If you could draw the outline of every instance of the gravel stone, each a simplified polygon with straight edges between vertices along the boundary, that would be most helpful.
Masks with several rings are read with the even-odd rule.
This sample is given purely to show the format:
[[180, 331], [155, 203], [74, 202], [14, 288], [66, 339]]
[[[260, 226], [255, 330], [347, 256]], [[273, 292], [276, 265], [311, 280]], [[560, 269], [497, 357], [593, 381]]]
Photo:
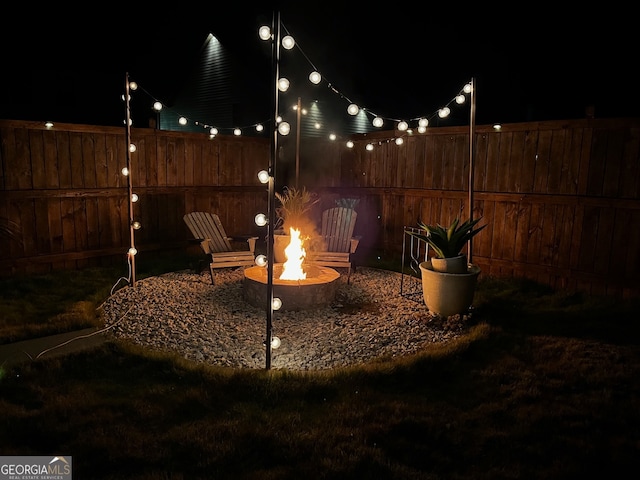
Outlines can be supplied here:
[[[404, 356], [416, 353], [430, 345], [449, 341], [463, 334], [469, 319], [467, 315], [444, 318], [430, 314], [423, 301], [420, 280], [404, 276], [403, 296], [400, 292], [401, 273], [360, 267], [351, 273], [350, 285], [343, 274], [334, 300], [329, 306], [310, 310], [290, 311], [274, 311], [272, 319], [272, 336], [280, 337], [281, 347], [271, 350], [271, 369], [320, 370], [362, 364], [379, 358]], [[108, 332], [114, 337], [159, 350], [175, 352], [192, 361], [236, 368], [264, 369], [266, 362], [266, 310], [250, 305], [243, 297], [243, 269], [220, 269], [215, 274], [216, 284], [212, 286], [209, 272], [179, 271], [138, 280], [134, 288], [126, 286], [113, 293], [102, 306], [102, 315]]]

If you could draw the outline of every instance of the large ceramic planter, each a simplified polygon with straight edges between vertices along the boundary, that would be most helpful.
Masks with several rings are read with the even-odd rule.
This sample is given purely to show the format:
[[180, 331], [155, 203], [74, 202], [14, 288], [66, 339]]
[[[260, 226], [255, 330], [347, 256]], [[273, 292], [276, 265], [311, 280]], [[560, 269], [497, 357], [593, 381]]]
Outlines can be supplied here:
[[431, 313], [446, 317], [457, 314], [466, 314], [473, 301], [478, 276], [482, 270], [477, 266], [470, 263], [467, 267], [467, 273], [444, 273], [434, 271], [430, 261], [420, 262], [424, 302]]
[[431, 269], [437, 272], [450, 273], [463, 273], [461, 274], [467, 273], [468, 264], [466, 255], [459, 255], [455, 257], [441, 258], [435, 257], [431, 258]]

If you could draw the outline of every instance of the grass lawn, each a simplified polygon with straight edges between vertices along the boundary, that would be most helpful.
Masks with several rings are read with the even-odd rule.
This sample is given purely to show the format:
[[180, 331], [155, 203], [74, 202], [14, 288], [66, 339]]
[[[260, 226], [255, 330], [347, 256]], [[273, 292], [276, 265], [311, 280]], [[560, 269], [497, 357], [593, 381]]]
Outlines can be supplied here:
[[[476, 295], [474, 321], [465, 337], [406, 358], [323, 372], [240, 370], [208, 366], [112, 341], [94, 350], [0, 368], [1, 455], [72, 455], [74, 478], [89, 479], [518, 479], [627, 478], [640, 467], [640, 328], [636, 319], [639, 300], [621, 301], [555, 292], [531, 282], [480, 277]], [[95, 308], [109, 295], [121, 273], [113, 269], [93, 269], [83, 272], [63, 273], [2, 281], [0, 297], [0, 342], [95, 324]], [[163, 272], [145, 272], [141, 276]]]

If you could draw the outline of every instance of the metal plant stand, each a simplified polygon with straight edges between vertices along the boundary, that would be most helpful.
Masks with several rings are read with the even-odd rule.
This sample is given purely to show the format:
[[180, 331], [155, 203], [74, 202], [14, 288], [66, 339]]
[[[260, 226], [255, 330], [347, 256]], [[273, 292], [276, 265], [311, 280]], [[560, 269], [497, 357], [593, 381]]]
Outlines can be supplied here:
[[401, 272], [400, 295], [419, 301], [423, 301], [422, 296], [422, 291], [421, 272], [419, 266], [421, 262], [428, 260], [429, 245], [425, 241], [413, 236], [412, 233], [420, 233], [425, 234], [424, 230], [417, 227], [403, 226], [403, 233], [402, 259]]

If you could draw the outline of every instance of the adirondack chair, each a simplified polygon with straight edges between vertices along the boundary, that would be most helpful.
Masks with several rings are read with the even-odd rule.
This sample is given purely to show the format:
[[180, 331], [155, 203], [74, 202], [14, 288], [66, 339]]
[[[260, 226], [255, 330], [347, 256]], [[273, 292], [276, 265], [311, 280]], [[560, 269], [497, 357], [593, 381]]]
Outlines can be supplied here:
[[[204, 253], [211, 256], [210, 269], [212, 284], [215, 284], [214, 270], [221, 268], [251, 266], [255, 264], [255, 245], [258, 237], [228, 237], [220, 220], [218, 215], [206, 212], [192, 212], [184, 215], [183, 219], [196, 240], [200, 241], [200, 246]], [[232, 246], [231, 241], [239, 241], [237, 240], [247, 241], [248, 246], [248, 250], [237, 250]]]
[[307, 254], [307, 261], [313, 264], [347, 269], [347, 283], [349, 283], [352, 263], [351, 257], [356, 251], [361, 237], [353, 235], [358, 212], [350, 208], [342, 207], [334, 207], [323, 211], [320, 237], [312, 240], [310, 249]]

